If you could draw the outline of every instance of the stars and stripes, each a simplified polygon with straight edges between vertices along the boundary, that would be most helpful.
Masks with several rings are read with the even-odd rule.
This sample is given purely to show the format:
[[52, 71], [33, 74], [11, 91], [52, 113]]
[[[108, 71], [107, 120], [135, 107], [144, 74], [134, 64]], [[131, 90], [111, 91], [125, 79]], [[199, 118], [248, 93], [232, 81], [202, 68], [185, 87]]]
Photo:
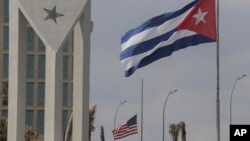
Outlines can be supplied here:
[[113, 135], [113, 136], [115, 140], [123, 138], [128, 136], [131, 135], [138, 133], [137, 126], [137, 115], [134, 116], [125, 123], [120, 125], [117, 127], [112, 131]]

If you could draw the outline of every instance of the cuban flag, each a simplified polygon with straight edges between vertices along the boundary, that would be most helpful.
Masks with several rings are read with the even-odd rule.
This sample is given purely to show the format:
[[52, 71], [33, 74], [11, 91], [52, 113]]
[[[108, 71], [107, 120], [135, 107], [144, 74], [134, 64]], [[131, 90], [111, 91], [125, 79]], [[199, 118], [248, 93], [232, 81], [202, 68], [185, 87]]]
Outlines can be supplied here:
[[216, 42], [216, 31], [215, 0], [196, 0], [184, 6], [182, 9], [172, 12], [163, 14], [152, 18], [148, 20], [139, 26], [127, 32], [122, 36], [121, 41], [121, 49], [120, 60], [125, 69], [125, 76], [128, 77], [134, 73], [136, 69], [143, 67], [161, 58], [169, 56], [175, 51], [191, 46], [197, 45], [203, 43]]

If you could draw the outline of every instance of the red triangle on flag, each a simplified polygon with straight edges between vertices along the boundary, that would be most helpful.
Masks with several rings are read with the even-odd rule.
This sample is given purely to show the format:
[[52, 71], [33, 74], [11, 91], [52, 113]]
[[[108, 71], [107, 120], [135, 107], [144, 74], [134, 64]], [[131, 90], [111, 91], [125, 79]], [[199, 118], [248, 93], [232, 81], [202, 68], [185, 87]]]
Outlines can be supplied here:
[[178, 30], [182, 30], [182, 29], [186, 30], [190, 30], [202, 35], [206, 36], [214, 40], [216, 40], [216, 25], [215, 4], [215, 0], [199, 0], [195, 6], [189, 14], [178, 27]]

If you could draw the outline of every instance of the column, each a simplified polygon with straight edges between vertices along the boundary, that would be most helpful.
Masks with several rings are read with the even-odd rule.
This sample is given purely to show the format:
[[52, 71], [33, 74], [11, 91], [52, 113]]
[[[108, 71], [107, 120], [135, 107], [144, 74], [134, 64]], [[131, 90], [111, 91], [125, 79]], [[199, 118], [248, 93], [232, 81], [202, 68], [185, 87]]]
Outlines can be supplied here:
[[62, 141], [62, 94], [63, 80], [62, 73], [63, 67], [62, 46], [58, 51], [54, 51], [51, 47], [47, 46], [46, 47], [46, 67], [45, 88], [45, 118], [44, 125], [45, 123], [44, 134], [44, 140], [47, 141]]
[[88, 135], [89, 129], [89, 89], [90, 67], [90, 34], [91, 30], [90, 19], [90, 0], [88, 0], [85, 6], [83, 15], [81, 16], [74, 29], [74, 50], [73, 83], [73, 137], [72, 141], [88, 141], [89, 139], [89, 133]]
[[26, 20], [22, 14], [19, 10], [18, 5], [18, 0], [10, 0], [9, 3], [9, 88], [8, 119], [8, 141], [24, 141], [25, 118], [26, 96], [26, 52], [25, 54], [26, 48], [25, 44], [26, 40]]

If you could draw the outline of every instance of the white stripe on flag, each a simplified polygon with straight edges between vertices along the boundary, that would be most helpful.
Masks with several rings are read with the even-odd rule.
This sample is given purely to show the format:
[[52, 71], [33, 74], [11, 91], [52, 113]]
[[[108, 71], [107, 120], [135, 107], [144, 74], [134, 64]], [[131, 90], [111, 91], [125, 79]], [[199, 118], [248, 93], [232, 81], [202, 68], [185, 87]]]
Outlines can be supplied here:
[[193, 8], [190, 9], [182, 14], [176, 17], [165, 22], [159, 26], [145, 30], [133, 36], [127, 41], [122, 44], [121, 47], [122, 50], [120, 51], [123, 51], [128, 48], [132, 46], [141, 42], [146, 41], [153, 38], [157, 37], [170, 31], [177, 27], [185, 18]]
[[127, 70], [136, 65], [145, 57], [148, 56], [158, 49], [165, 46], [170, 45], [176, 41], [176, 40], [186, 37], [191, 36], [196, 34], [198, 34], [189, 30], [181, 30], [179, 31], [178, 31], [174, 33], [173, 34], [167, 41], [161, 42], [158, 44], [152, 49], [146, 52], [130, 57], [125, 59], [120, 62], [124, 65], [125, 69], [126, 70]]

